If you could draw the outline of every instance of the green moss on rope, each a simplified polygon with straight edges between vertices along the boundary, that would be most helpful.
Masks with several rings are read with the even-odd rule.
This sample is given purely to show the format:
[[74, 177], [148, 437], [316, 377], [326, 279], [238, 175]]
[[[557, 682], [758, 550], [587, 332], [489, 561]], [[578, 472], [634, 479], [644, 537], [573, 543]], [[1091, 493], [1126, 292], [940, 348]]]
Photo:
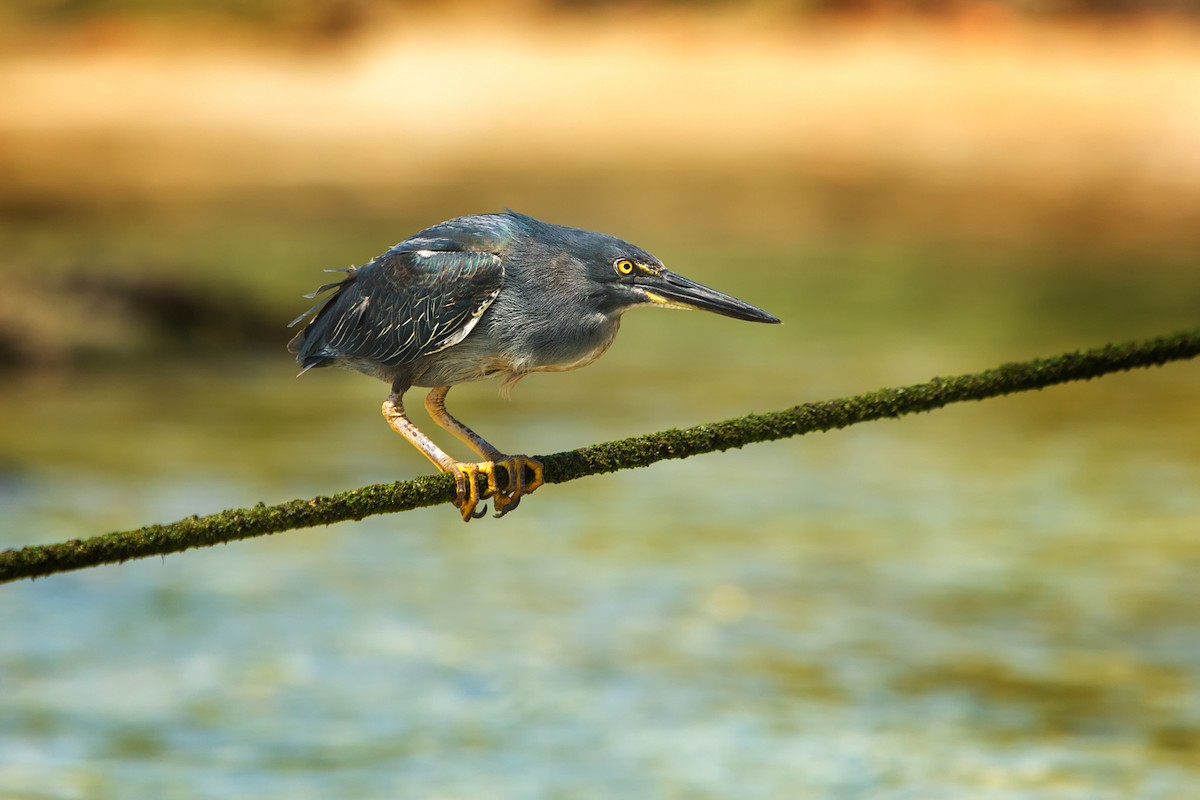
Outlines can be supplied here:
[[[839, 429], [862, 422], [933, 410], [952, 403], [990, 398], [1100, 376], [1114, 372], [1153, 366], [1200, 356], [1200, 328], [1162, 337], [1004, 365], [978, 373], [935, 379], [909, 387], [884, 389], [848, 398], [804, 404], [783, 410], [644, 435], [536, 458], [543, 461], [547, 483], [560, 483], [591, 475], [648, 466], [660, 460], [682, 458], [820, 431]], [[454, 498], [453, 479], [447, 475], [434, 475], [403, 482], [369, 486], [328, 496], [233, 510], [79, 540], [0, 551], [0, 583], [234, 541], [247, 538], [451, 502]]]

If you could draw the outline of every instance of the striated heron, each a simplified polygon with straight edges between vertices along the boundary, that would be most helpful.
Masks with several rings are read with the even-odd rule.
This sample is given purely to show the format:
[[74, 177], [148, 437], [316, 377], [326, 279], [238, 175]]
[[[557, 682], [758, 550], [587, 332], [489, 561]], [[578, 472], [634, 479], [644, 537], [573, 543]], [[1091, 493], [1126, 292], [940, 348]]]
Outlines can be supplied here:
[[[591, 364], [612, 344], [625, 310], [642, 305], [705, 310], [742, 320], [779, 323], [770, 313], [666, 270], [660, 260], [639, 247], [606, 234], [547, 223], [512, 211], [461, 217], [437, 224], [403, 241], [364, 266], [346, 269], [347, 278], [322, 286], [307, 297], [338, 290], [293, 321], [293, 326], [312, 315], [311, 321], [288, 344], [303, 369], [341, 365], [390, 382], [392, 390], [382, 408], [389, 425], [456, 481], [456, 504], [466, 522], [487, 512], [476, 508], [483, 499], [493, 498], [498, 517], [516, 508], [521, 498], [543, 484], [542, 464], [526, 455], [505, 455], [446, 411], [444, 398], [452, 385], [492, 377], [501, 377], [505, 390], [529, 372], [570, 370]], [[480, 455], [481, 463], [463, 463], [449, 456], [409, 420], [401, 399], [411, 386], [431, 387], [425, 405], [432, 419]], [[501, 487], [496, 469], [502, 469], [507, 478]], [[487, 478], [482, 492], [476, 476]]]

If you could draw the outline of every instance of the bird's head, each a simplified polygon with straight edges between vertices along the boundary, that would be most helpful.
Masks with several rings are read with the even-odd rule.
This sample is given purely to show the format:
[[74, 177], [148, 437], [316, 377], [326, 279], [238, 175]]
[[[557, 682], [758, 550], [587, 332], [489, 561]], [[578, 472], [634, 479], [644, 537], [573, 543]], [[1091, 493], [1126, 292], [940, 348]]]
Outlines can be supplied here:
[[673, 272], [666, 268], [658, 258], [636, 246], [612, 237], [604, 236], [595, 246], [587, 261], [588, 276], [595, 286], [599, 295], [612, 307], [622, 311], [635, 306], [648, 305], [668, 308], [704, 310], [741, 320], [766, 323], [780, 323], [779, 319], [766, 311]]
[[522, 241], [535, 250], [538, 262], [572, 267], [564, 269], [551, 268], [543, 277], [557, 283], [560, 290], [585, 299], [591, 309], [607, 315], [618, 315], [632, 307], [649, 305], [670, 308], [703, 310], [742, 320], [767, 323], [780, 323], [778, 318], [756, 307], [668, 270], [658, 258], [641, 248], [611, 235], [543, 222], [507, 209], [507, 218], [523, 230]]

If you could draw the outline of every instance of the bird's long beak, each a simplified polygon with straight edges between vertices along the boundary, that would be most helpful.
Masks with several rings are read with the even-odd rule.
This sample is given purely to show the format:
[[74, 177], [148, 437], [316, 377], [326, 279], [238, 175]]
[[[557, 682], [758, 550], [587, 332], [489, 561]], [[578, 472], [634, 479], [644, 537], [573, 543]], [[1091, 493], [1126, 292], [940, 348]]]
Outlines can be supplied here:
[[636, 285], [640, 288], [650, 302], [669, 307], [704, 310], [741, 320], [766, 323], [781, 323], [778, 318], [754, 306], [667, 270], [663, 270], [656, 275], [639, 280]]

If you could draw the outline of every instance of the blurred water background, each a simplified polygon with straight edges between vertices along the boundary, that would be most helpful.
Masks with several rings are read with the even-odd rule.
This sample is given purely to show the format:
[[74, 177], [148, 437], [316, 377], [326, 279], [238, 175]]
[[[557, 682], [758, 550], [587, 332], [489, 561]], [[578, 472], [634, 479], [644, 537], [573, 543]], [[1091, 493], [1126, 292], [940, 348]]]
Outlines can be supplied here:
[[[585, 371], [528, 377], [505, 402], [490, 383], [456, 388], [451, 407], [502, 448], [538, 454], [1189, 327], [1200, 323], [1200, 33], [1191, 3], [636, 3], [417, 4], [266, 1], [166, 6], [128, 2], [20, 3], [0, 16], [0, 547], [48, 542], [410, 477], [430, 468], [379, 419], [384, 384], [329, 369], [296, 379], [285, 327], [328, 268], [362, 263], [414, 231], [448, 217], [509, 207], [553, 221], [607, 231], [645, 246], [677, 271], [761, 305], [786, 321], [775, 329], [699, 314], [631, 312], [612, 351]], [[828, 798], [1185, 798], [1200, 785], [1200, 369], [1189, 363], [545, 488], [509, 517], [464, 525], [448, 505], [0, 587], [0, 798]]]

